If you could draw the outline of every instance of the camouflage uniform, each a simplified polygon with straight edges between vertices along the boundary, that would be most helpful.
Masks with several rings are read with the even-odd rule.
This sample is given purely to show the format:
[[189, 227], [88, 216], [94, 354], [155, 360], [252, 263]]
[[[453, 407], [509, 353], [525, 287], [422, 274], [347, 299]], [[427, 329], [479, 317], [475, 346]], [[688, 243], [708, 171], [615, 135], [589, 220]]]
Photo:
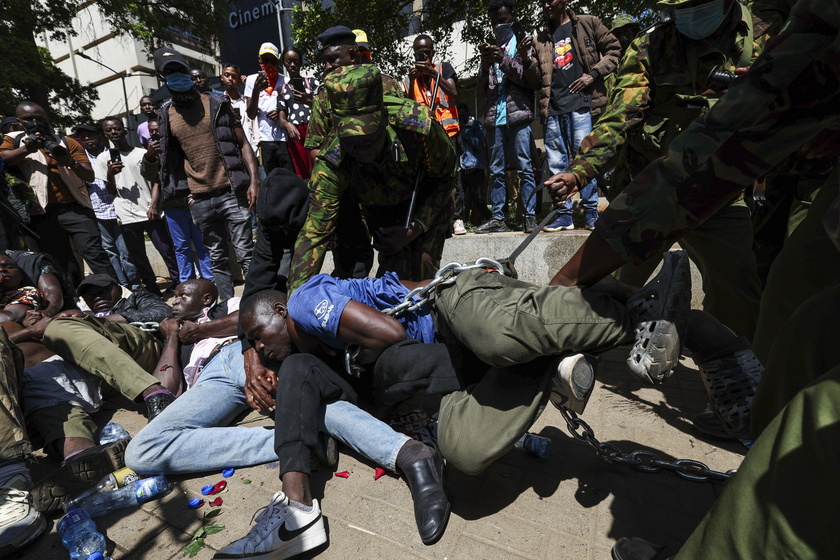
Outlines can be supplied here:
[[[415, 220], [423, 224], [425, 231], [405, 248], [391, 256], [380, 255], [379, 272], [394, 271], [403, 279], [418, 280], [431, 277], [438, 268], [445, 238], [448, 234], [453, 214], [453, 193], [458, 160], [447, 135], [426, 107], [410, 100], [386, 96], [384, 100], [384, 111], [387, 118], [384, 128], [386, 136], [385, 148], [373, 163], [364, 164], [349, 156], [342, 147], [335, 129], [316, 160], [310, 181], [310, 203], [306, 220], [297, 240], [289, 284], [293, 290], [319, 271], [338, 221], [339, 203], [346, 193], [351, 193], [361, 206], [366, 221], [372, 232], [381, 227], [402, 226], [406, 217], [418, 170], [422, 172], [414, 214]], [[344, 93], [352, 95], [355, 80], [371, 78], [371, 73], [378, 75], [379, 71], [371, 64], [337, 69], [324, 80], [328, 87], [344, 88]]]
[[[326, 89], [322, 85], [319, 89], [313, 101], [312, 111], [307, 130], [307, 135], [304, 145], [307, 150], [320, 150], [329, 137], [332, 126], [329, 102]], [[381, 73], [383, 88], [383, 93], [386, 96], [399, 97], [404, 97], [403, 89], [400, 83], [390, 76]]]
[[[677, 31], [673, 20], [659, 23], [636, 38], [628, 48], [622, 60], [617, 84], [610, 93], [610, 103], [589, 136], [582, 143], [581, 150], [568, 169], [582, 185], [609, 168], [613, 157], [619, 156], [613, 177], [614, 193], [619, 191], [651, 161], [664, 154], [675, 137], [694, 120], [709, 109], [715, 100], [702, 96], [708, 74], [713, 66], [718, 65], [729, 71], [749, 65], [760, 50], [760, 41], [753, 29], [753, 19], [746, 8], [735, 2], [723, 25], [728, 27], [724, 35], [730, 38], [723, 51], [710, 40], [690, 40]], [[752, 230], [749, 211], [742, 200], [728, 206], [681, 242], [701, 271], [705, 293], [704, 308], [737, 333], [752, 338], [759, 307], [760, 284], [752, 251]], [[659, 262], [658, 256], [635, 267], [625, 266], [615, 275], [624, 283], [641, 286]]]

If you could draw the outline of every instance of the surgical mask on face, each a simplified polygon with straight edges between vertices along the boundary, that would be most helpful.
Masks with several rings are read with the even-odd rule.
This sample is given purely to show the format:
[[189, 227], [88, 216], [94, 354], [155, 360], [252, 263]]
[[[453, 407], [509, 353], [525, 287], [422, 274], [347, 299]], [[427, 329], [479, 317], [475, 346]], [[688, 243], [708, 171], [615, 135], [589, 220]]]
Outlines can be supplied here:
[[172, 92], [177, 92], [181, 93], [189, 91], [195, 85], [192, 79], [188, 74], [179, 72], [170, 74], [166, 78], [166, 87]]
[[711, 36], [724, 20], [726, 14], [723, 8], [724, 0], [714, 0], [714, 1], [687, 8], [675, 10], [675, 24], [678, 31], [690, 39], [699, 40]]
[[498, 46], [502, 46], [508, 43], [513, 36], [512, 27], [512, 23], [502, 23], [495, 25], [493, 29], [496, 40]]

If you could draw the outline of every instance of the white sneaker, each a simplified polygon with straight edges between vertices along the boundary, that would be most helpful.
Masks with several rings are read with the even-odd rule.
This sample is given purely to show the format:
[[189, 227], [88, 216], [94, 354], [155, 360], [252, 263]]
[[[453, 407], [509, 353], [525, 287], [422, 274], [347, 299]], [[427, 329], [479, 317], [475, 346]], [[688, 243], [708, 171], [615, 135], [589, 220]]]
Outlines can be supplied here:
[[292, 506], [283, 492], [277, 492], [270, 503], [255, 514], [256, 522], [247, 535], [216, 552], [215, 559], [280, 560], [294, 556], [317, 547], [326, 542], [327, 538], [322, 516], [318, 501], [313, 499], [313, 509], [308, 514]]
[[465, 226], [464, 221], [459, 219], [454, 221], [453, 226], [453, 231], [454, 235], [462, 235], [467, 233]]
[[34, 509], [30, 492], [10, 487], [1, 487], [0, 492], [0, 557], [5, 557], [33, 541], [44, 531], [46, 522], [39, 512]]

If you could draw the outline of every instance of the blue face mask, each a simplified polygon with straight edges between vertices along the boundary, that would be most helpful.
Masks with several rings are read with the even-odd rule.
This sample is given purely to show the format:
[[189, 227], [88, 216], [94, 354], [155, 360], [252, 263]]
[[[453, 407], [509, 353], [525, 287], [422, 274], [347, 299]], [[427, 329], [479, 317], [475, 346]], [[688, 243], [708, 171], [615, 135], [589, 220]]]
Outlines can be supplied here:
[[724, 20], [726, 14], [723, 8], [724, 0], [715, 0], [710, 2], [688, 8], [680, 9], [675, 9], [675, 24], [678, 31], [690, 39], [699, 40], [711, 36]]
[[509, 42], [513, 35], [511, 23], [501, 23], [496, 25], [495, 25], [493, 29], [496, 40], [498, 46], [503, 46]]
[[183, 93], [188, 91], [195, 85], [189, 74], [178, 72], [167, 75], [166, 80], [166, 85], [171, 92]]

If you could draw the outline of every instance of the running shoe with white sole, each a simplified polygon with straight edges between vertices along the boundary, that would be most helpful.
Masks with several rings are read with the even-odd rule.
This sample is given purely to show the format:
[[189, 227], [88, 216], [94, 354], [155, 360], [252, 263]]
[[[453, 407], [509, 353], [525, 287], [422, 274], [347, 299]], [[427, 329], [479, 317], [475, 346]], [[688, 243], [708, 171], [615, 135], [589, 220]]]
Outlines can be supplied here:
[[10, 486], [0, 487], [0, 558], [4, 558], [35, 540], [44, 530], [46, 526], [45, 518], [34, 508], [30, 492]]
[[246, 536], [219, 550], [213, 559], [281, 560], [292, 557], [322, 545], [327, 541], [327, 537], [322, 514], [317, 500], [313, 500], [312, 512], [305, 512], [293, 506], [282, 491], [276, 493], [270, 503], [255, 514], [255, 523]]
[[688, 257], [684, 250], [665, 252], [661, 270], [643, 287], [628, 300], [626, 308], [636, 332], [635, 341], [626, 362], [631, 374], [641, 382], [652, 385], [663, 381], [668, 378], [679, 363], [691, 302], [691, 281]]

